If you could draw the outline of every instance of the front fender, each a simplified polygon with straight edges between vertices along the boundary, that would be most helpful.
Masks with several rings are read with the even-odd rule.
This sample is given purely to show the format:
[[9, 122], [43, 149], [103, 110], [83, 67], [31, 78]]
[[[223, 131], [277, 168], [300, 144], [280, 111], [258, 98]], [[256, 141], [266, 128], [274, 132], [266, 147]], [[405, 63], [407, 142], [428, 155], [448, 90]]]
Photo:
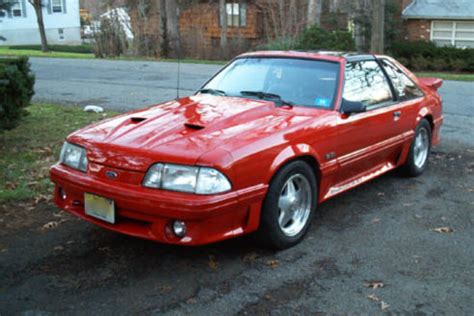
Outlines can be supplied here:
[[271, 165], [269, 174], [271, 175], [270, 179], [267, 179], [266, 183], [269, 183], [274, 174], [283, 166], [290, 161], [299, 158], [297, 157], [310, 156], [315, 160], [318, 167], [321, 160], [318, 153], [315, 148], [308, 144], [302, 143], [293, 145], [289, 145], [281, 150], [279, 154], [274, 158]]

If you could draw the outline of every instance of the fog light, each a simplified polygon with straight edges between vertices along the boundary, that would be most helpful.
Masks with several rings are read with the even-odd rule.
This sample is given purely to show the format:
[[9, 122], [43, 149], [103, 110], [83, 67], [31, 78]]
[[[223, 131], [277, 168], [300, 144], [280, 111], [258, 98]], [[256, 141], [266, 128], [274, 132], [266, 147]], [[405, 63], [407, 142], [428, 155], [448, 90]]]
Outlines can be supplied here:
[[186, 225], [183, 221], [179, 221], [177, 220], [173, 222], [173, 231], [176, 236], [182, 238], [180, 237], [184, 237], [186, 234]]
[[66, 200], [67, 196], [65, 190], [63, 188], [59, 188], [59, 196], [61, 199], [62, 200]]

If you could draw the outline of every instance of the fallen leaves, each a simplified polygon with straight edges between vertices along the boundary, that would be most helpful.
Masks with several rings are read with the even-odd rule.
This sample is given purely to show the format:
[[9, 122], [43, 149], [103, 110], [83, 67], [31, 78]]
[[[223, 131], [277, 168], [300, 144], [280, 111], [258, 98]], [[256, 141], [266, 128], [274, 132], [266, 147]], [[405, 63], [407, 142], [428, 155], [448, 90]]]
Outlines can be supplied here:
[[371, 222], [372, 224], [376, 224], [380, 222], [381, 221], [380, 218], [374, 218]]
[[243, 261], [248, 263], [253, 262], [258, 258], [258, 254], [254, 251], [249, 253], [248, 253], [244, 255], [242, 259]]
[[4, 186], [5, 189], [8, 190], [15, 190], [18, 186], [18, 184], [16, 183], [10, 182], [6, 182]]
[[209, 255], [208, 265], [211, 270], [217, 270], [218, 266], [218, 264], [214, 255]]
[[384, 287], [384, 283], [381, 281], [377, 281], [371, 280], [373, 281], [368, 281], [364, 283], [364, 285], [365, 287], [375, 289]]
[[49, 222], [43, 225], [42, 229], [45, 230], [47, 230], [55, 228], [60, 225], [59, 224], [59, 223], [55, 221], [50, 221], [52, 222]]
[[370, 300], [375, 301], [380, 301], [380, 298], [373, 294], [369, 295], [366, 297]]
[[[376, 302], [380, 302], [380, 306], [381, 310], [386, 310], [390, 305], [384, 301], [379, 297], [374, 294], [371, 294], [366, 297], [370, 300]], [[366, 281], [364, 284], [365, 287], [374, 289], [382, 288], [385, 286], [383, 282], [378, 280], [372, 280], [370, 281]]]
[[52, 221], [47, 223], [42, 226], [42, 230], [48, 230], [56, 228], [62, 223], [67, 221], [66, 219], [62, 219], [59, 221]]
[[34, 205], [37, 205], [43, 202], [50, 202], [52, 200], [52, 196], [44, 194], [41, 194], [37, 196], [34, 201]]
[[273, 259], [266, 261], [266, 263], [265, 264], [270, 267], [273, 268], [275, 268], [279, 266], [279, 261], [275, 259]]
[[439, 233], [453, 233], [454, 231], [454, 229], [450, 227], [446, 227], [448, 226], [444, 227], [440, 227], [431, 229], [431, 231], [433, 231]]

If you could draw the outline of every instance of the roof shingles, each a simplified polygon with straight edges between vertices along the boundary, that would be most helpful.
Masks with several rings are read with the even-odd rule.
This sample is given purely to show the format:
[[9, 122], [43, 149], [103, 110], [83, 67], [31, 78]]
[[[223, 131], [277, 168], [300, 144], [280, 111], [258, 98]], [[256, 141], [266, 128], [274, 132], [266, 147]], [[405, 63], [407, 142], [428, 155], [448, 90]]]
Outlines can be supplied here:
[[402, 12], [402, 17], [408, 19], [434, 19], [469, 20], [474, 20], [474, 0], [415, 0]]

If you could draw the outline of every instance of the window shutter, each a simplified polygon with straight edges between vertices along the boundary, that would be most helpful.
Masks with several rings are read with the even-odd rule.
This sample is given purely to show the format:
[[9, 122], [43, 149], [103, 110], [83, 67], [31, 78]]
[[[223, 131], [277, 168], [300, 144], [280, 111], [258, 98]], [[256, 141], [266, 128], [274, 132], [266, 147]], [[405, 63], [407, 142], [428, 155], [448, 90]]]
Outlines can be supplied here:
[[23, 17], [27, 17], [27, 13], [26, 0], [22, 0], [21, 2], [22, 10], [22, 15]]
[[66, 6], [67, 0], [62, 0], [63, 9], [63, 13], [66, 14], [67, 13], [67, 9]]
[[46, 5], [48, 14], [51, 14], [52, 13], [51, 8], [51, 0], [44, 0], [44, 1]]

